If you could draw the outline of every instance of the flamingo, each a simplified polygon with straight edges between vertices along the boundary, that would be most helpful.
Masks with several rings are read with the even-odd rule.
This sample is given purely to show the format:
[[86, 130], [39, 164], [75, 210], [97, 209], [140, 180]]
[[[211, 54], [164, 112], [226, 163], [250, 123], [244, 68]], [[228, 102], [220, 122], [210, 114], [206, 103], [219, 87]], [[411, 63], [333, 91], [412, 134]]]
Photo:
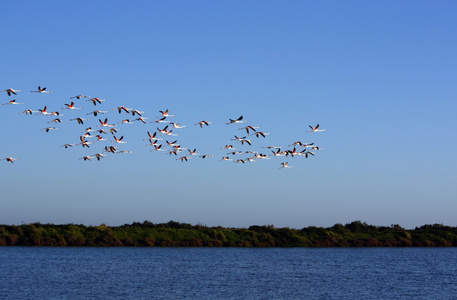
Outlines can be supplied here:
[[313, 150], [322, 150], [324, 149], [318, 146], [314, 146], [310, 149]]
[[170, 125], [174, 126], [172, 127], [177, 129], [184, 128], [187, 126], [183, 125], [185, 126], [180, 126], [179, 127], [180, 123], [170, 123]]
[[48, 123], [52, 123], [53, 122], [58, 123], [65, 122], [65, 120], [62, 121], [60, 118], [57, 118], [51, 121], [46, 122]]
[[244, 164], [245, 164], [245, 160], [241, 159], [236, 160], [234, 163], [240, 163], [240, 162]]
[[222, 157], [220, 161], [229, 161], [234, 160], [228, 157]]
[[123, 150], [122, 151], [118, 151], [117, 154], [120, 154], [133, 153], [133, 151]]
[[79, 124], [84, 124], [84, 121], [89, 121], [89, 119], [85, 119], [78, 117], [79, 118], [70, 119], [70, 121], [76, 120], [78, 123]]
[[41, 112], [37, 115], [49, 115], [52, 113], [48, 113], [47, 110], [47, 106], [46, 106], [42, 109], [38, 109], [38, 111]]
[[85, 156], [78, 159], [81, 160], [81, 159], [85, 161], [89, 160], [89, 161], [93, 158], [95, 157], [92, 156]]
[[108, 139], [104, 139], [101, 135], [96, 135], [97, 139], [97, 141], [104, 141]]
[[206, 155], [201, 155], [198, 157], [202, 157], [200, 158], [204, 159], [208, 157], [215, 157], [212, 155], [204, 154]]
[[126, 113], [130, 113], [128, 112], [132, 109], [131, 108], [127, 108], [123, 106], [119, 106], [121, 107], [113, 108], [113, 110], [118, 110], [119, 114], [122, 112], [123, 109]]
[[192, 152], [189, 148], [188, 150], [190, 154], [190, 155], [194, 156], [192, 155], [199, 155], [199, 153], [196, 153], [196, 147]]
[[73, 144], [67, 143], [67, 144], [60, 146], [62, 147], [69, 148], [67, 147], [72, 147], [77, 144]]
[[105, 151], [103, 152], [107, 152], [116, 153], [117, 149], [117, 147], [111, 146], [107, 147], [109, 146], [105, 146]]
[[208, 125], [213, 123], [211, 122], [209, 122], [205, 120], [204, 120], [202, 121], [201, 121], [193, 125], [199, 125], [202, 129], [203, 125], [205, 125], [210, 126]]
[[274, 149], [279, 149], [282, 147], [272, 146], [265, 146], [267, 147], [263, 147], [261, 148]]
[[6, 103], [1, 104], [3, 105], [22, 105], [23, 103], [16, 102], [15, 98], [14, 100], [12, 100]]
[[227, 153], [229, 156], [229, 154], [234, 155], [239, 154], [243, 154], [243, 152], [241, 151], [235, 151]]
[[85, 101], [91, 101], [94, 105], [95, 107], [97, 104], [97, 103], [101, 104], [101, 102], [107, 101], [102, 99], [96, 98], [92, 98], [88, 100]]
[[94, 110], [96, 111], [93, 111], [89, 113], [85, 114], [87, 115], [94, 114], [92, 115], [97, 116], [99, 114], [104, 114], [108, 112], [106, 111]]
[[177, 144], [177, 140], [176, 140], [172, 142], [168, 142], [166, 139], [166, 144], [167, 142], [168, 146], [174, 147], [175, 146], [179, 146], [179, 144]]
[[46, 87], [40, 88], [42, 87], [38, 86], [38, 90], [36, 91], [32, 91], [30, 92], [37, 93], [53, 93], [53, 91], [46, 91]]
[[20, 158], [7, 157], [0, 160], [5, 160], [9, 162], [14, 163], [14, 161], [19, 159]]
[[146, 140], [151, 140], [149, 141], [156, 140], [162, 140], [162, 138], [156, 138], [157, 132], [153, 132], [155, 133], [151, 135], [149, 131], [147, 131], [147, 133], [149, 137], [148, 139], [143, 139]]
[[99, 121], [101, 125], [98, 125], [98, 127], [113, 127], [116, 125], [112, 124], [108, 124], [108, 120], [106, 117], [104, 121], [103, 121], [99, 119]]
[[81, 143], [78, 144], [81, 144], [83, 148], [86, 147], [90, 148], [89, 144], [91, 144], [94, 142], [90, 142], [86, 141], [84, 137], [82, 136], [80, 136]]
[[118, 124], [132, 124], [135, 122], [132, 122], [128, 119], [124, 119], [126, 120], [122, 120], [121, 122], [118, 122]]
[[249, 135], [255, 135], [258, 139], [260, 135], [261, 136], [262, 136], [264, 139], [266, 135], [270, 135], [270, 133], [260, 132], [256, 132], [252, 134]]
[[11, 96], [11, 94], [17, 95], [17, 92], [21, 92], [21, 90], [15, 90], [11, 88], [4, 90], [0, 92], [0, 93], [5, 92], [7, 92], [8, 96]]
[[61, 114], [57, 111], [54, 111], [50, 113], [47, 115], [55, 116], [55, 115], [59, 116], [63, 116], [63, 114]]
[[252, 141], [248, 139], [243, 139], [242, 138], [241, 143], [243, 146], [245, 142], [246, 143], [251, 146], [251, 143]]
[[249, 134], [249, 130], [256, 132], [255, 131], [257, 130], [254, 130], [259, 128], [261, 127], [247, 126], [245, 127], [240, 128], [237, 130], [244, 130], [242, 129], [246, 130], [247, 134]]
[[146, 121], [145, 120], [150, 118], [145, 117], [147, 118], [141, 117], [137, 118], [133, 121], [140, 121], [145, 124], [146, 124]]
[[34, 111], [30, 109], [28, 109], [24, 111], [17, 114], [24, 114], [25, 112], [26, 116], [28, 114], [32, 115], [34, 112], [38, 112], [39, 111]]
[[161, 134], [166, 134], [167, 133], [168, 125], [166, 126], [162, 129], [157, 128], [158, 132], [163, 133]]
[[166, 117], [172, 117], [176, 115], [170, 115], [169, 113], [169, 109], [165, 110], [167, 111], [159, 111], [161, 114], [162, 115], [157, 118]]
[[98, 153], [94, 155], [95, 157], [95, 159], [96, 157], [98, 161], [99, 159], [99, 162], [101, 158], [105, 157], [106, 156], [100, 153]]
[[234, 148], [233, 145], [225, 145], [225, 147], [220, 149], [223, 149], [221, 150], [227, 149], [231, 149], [235, 150], [239, 148]]
[[132, 116], [136, 116], [134, 115], [136, 114], [140, 116], [143, 116], [141, 115], [145, 112], [144, 111], [134, 110], [129, 111], [132, 113]]
[[166, 117], [162, 117], [162, 118], [156, 121], [149, 122], [152, 123], [168, 123], [171, 121], [166, 121], [166, 119], [165, 121]]
[[278, 169], [278, 170], [284, 168], [293, 168], [293, 166], [289, 166], [288, 163], [289, 162], [284, 162], [280, 164], [283, 165], [279, 168]]
[[274, 156], [285, 156], [285, 152], [283, 151], [280, 150], [282, 149], [278, 149], [275, 153], [273, 150], [271, 150]]
[[69, 104], [64, 104], [68, 107], [61, 108], [64, 109], [82, 109], [82, 107], [78, 107], [78, 108], [74, 106], [75, 104], [76, 103], [72, 102]]
[[154, 147], [155, 149], [149, 151], [167, 151], [164, 149], [162, 149], [162, 144], [158, 144], [160, 145], [154, 145]]
[[306, 131], [309, 132], [319, 132], [326, 131], [326, 129], [317, 129], [319, 128], [319, 124], [317, 124], [316, 127], [314, 127], [310, 125], [309, 126], [312, 130], [310, 131]]
[[74, 99], [75, 98], [79, 100], [79, 99], [84, 98], [90, 98], [90, 96], [80, 95], [75, 95], [77, 96], [70, 97], [70, 99]]
[[314, 155], [314, 153], [312, 152], [305, 152], [304, 154], [307, 159], [309, 155], [315, 156]]
[[247, 121], [242, 121], [243, 117], [244, 116], [240, 116], [238, 119], [234, 120], [233, 119], [229, 119], [229, 122], [225, 124], [227, 124], [227, 125], [235, 123], [244, 123]]
[[127, 142], [122, 141], [123, 137], [122, 135], [120, 138], [117, 138], [117, 137], [113, 135], [113, 136], [115, 140], [116, 141], [111, 141], [113, 142], [126, 144]]
[[49, 132], [51, 130], [58, 130], [58, 128], [54, 127], [49, 127], [41, 129], [44, 130], [47, 132]]
[[181, 160], [182, 163], [185, 159], [186, 163], [188, 160], [189, 159], [191, 159], [191, 157], [183, 156], [175, 160]]

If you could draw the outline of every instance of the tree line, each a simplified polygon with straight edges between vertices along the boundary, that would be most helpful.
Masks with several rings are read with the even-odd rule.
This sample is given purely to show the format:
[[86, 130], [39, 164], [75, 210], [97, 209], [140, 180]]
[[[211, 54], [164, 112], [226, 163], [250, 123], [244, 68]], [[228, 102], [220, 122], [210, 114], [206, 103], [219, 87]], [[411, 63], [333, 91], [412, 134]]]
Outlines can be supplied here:
[[405, 229], [398, 225], [384, 226], [373, 226], [360, 221], [354, 221], [345, 225], [339, 224], [327, 228], [310, 226], [301, 229], [283, 228], [276, 228], [272, 225], [254, 226], [247, 228], [239, 228], [209, 227], [198, 224], [194, 225], [172, 221], [165, 223], [155, 224], [149, 221], [145, 221], [119, 226], [87, 226], [80, 224], [69, 224], [61, 225], [36, 223], [17, 225], [0, 225], [0, 246], [95, 246], [110, 247], [114, 246], [173, 247], [453, 247], [457, 246], [457, 227], [451, 227], [440, 224], [426, 225], [410, 230]]

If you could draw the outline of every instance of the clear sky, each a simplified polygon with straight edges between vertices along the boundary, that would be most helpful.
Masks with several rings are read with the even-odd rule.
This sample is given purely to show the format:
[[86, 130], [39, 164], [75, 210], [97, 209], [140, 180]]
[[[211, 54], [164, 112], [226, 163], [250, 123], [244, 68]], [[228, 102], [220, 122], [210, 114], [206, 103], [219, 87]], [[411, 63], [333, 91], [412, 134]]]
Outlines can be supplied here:
[[[237, 227], [272, 224], [278, 227], [330, 226], [357, 220], [380, 226], [398, 224], [406, 228], [435, 223], [456, 226], [457, 196], [457, 1], [70, 1], [3, 1], [0, 22], [1, 48], [0, 91], [10, 88], [22, 90], [17, 96], [0, 93], [1, 104], [14, 99], [24, 105], [0, 105], [2, 135], [0, 157], [20, 158], [12, 163], [0, 160], [0, 224], [17, 224], [33, 222], [119, 225], [136, 221], [150, 220], [155, 223], [174, 221], [212, 226]], [[178, 136], [164, 136], [161, 142], [178, 140], [181, 145], [215, 157], [203, 159], [196, 156], [182, 163], [164, 152], [151, 152], [143, 138], [165, 124], [150, 124], [166, 109], [176, 116], [168, 119], [188, 127], [173, 130]], [[66, 149], [60, 146], [66, 143], [77, 143], [85, 128], [100, 125], [98, 119], [107, 117], [110, 124], [137, 118], [111, 109], [121, 105], [143, 111], [148, 123], [121, 124], [117, 137], [123, 136], [127, 144], [114, 144], [111, 134], [104, 135], [110, 140], [91, 144], [89, 149], [80, 145]], [[219, 160], [229, 152], [220, 148], [232, 143], [242, 151], [250, 150], [273, 155], [265, 146], [273, 145], [292, 150], [294, 141], [314, 143], [322, 148], [314, 157], [278, 157], [245, 164]], [[262, 131], [272, 133], [265, 138], [250, 137], [253, 146], [241, 145], [230, 139], [247, 135], [238, 129], [246, 125], [259, 126]], [[100, 152], [106, 144], [134, 152], [129, 154], [111, 154], [100, 160], [85, 161], [78, 158]], [[51, 116], [18, 114], [26, 109], [41, 110], [45, 105], [52, 111], [59, 110], [65, 122], [53, 125]], [[63, 110], [71, 97], [80, 94], [107, 100], [96, 107], [82, 99], [73, 99], [80, 110]], [[226, 125], [230, 118], [235, 119], [242, 115], [248, 123]], [[38, 86], [47, 87], [53, 94], [30, 93]], [[91, 119], [81, 126], [69, 119], [77, 117]], [[307, 133], [316, 123], [327, 132]], [[193, 125], [202, 120], [213, 121], [204, 129]], [[101, 116], [85, 115], [96, 109], [109, 112]], [[286, 161], [295, 167], [277, 170]], [[42, 129], [49, 126], [59, 127], [47, 133]], [[229, 156], [236, 159], [253, 155]]]

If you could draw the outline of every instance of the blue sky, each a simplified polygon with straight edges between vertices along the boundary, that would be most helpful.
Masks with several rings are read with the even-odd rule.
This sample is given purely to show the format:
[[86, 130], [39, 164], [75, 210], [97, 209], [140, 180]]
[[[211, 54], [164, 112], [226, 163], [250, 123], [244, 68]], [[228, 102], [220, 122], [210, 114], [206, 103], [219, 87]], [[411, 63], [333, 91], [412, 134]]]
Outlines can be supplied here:
[[[33, 222], [119, 225], [136, 221], [166, 222], [170, 220], [211, 226], [242, 227], [271, 224], [280, 227], [328, 226], [359, 220], [376, 225], [398, 224], [407, 228], [433, 223], [456, 226], [457, 194], [456, 124], [457, 110], [456, 3], [452, 1], [369, 1], [286, 1], [137, 1], [128, 4], [123, 1], [22, 1], [1, 3], [5, 13], [0, 20], [2, 71], [0, 75], [0, 90], [11, 88], [23, 90], [14, 98], [0, 92], [1, 104], [15, 99], [25, 105], [0, 105], [2, 136], [0, 157], [19, 157], [13, 164], [0, 160], [0, 224], [16, 224]], [[100, 161], [83, 161], [78, 158], [102, 151], [105, 145], [116, 145], [109, 141], [94, 143], [89, 150], [80, 146], [67, 149], [59, 147], [66, 143], [77, 143], [86, 126], [97, 127], [99, 118], [107, 117], [112, 124], [131, 117], [111, 110], [120, 105], [142, 110], [151, 122], [166, 109], [177, 116], [169, 119], [187, 126], [173, 131], [180, 135], [163, 138], [214, 156], [204, 160], [194, 157], [185, 164], [146, 145], [147, 131], [152, 132], [163, 125], [135, 123], [118, 125], [127, 143], [119, 148], [134, 153], [109, 155]], [[254, 145], [239, 148], [271, 154], [265, 146], [274, 145], [289, 149], [288, 145], [296, 141], [313, 142], [323, 148], [313, 157], [278, 157], [245, 164], [218, 161], [227, 153], [221, 149], [236, 135], [244, 136], [238, 128], [244, 125], [260, 126], [262, 131], [272, 133], [264, 139], [251, 136]], [[26, 109], [38, 110], [46, 105], [51, 110], [59, 110], [67, 121], [58, 125], [47, 124], [53, 117], [17, 114]], [[78, 93], [107, 100], [96, 107], [82, 99], [74, 101], [82, 110], [61, 110]], [[53, 94], [29, 93], [38, 86], [46, 86]], [[327, 132], [307, 133], [309, 126], [319, 124]], [[94, 109], [110, 111], [101, 117], [87, 116]], [[214, 123], [203, 129], [192, 125], [205, 119]], [[90, 118], [84, 126], [68, 120], [76, 117]], [[225, 125], [241, 115], [248, 123]], [[285, 160], [295, 168], [277, 170]], [[47, 133], [40, 129], [55, 125], [58, 129]]]

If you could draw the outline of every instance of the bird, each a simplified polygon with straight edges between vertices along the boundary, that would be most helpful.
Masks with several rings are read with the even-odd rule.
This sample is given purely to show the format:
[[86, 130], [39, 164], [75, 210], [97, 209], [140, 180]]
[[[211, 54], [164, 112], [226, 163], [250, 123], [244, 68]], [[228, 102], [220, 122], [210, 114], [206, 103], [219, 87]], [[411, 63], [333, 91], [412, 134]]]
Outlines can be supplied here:
[[82, 109], [82, 107], [77, 107], [73, 106], [76, 104], [73, 102], [69, 103], [71, 104], [64, 104], [68, 107], [61, 108], [64, 109]]
[[97, 160], [99, 160], [105, 156], [106, 155], [100, 154], [102, 153], [98, 153], [94, 155]]
[[175, 146], [179, 146], [179, 144], [177, 144], [177, 140], [176, 140], [172, 142], [170, 142], [166, 140], [166, 142], [168, 145], [169, 146], [174, 147]]
[[49, 123], [53, 123], [51, 122], [58, 123], [65, 122], [65, 120], [61, 120], [60, 118], [57, 118], [51, 121], [46, 122]]
[[172, 127], [178, 129], [187, 127], [184, 125], [185, 126], [180, 126], [180, 123], [170, 123], [170, 125], [174, 126]]
[[97, 141], [103, 141], [108, 139], [104, 139], [101, 135], [96, 135], [97, 139]]
[[199, 155], [199, 153], [196, 153], [196, 147], [193, 151], [189, 149], [186, 149], [189, 151], [190, 155]]
[[246, 138], [247, 137], [238, 137], [235, 135], [234, 134], [235, 139], [230, 139], [232, 140], [236, 140], [237, 142], [241, 142], [242, 140]]
[[7, 92], [8, 96], [11, 96], [11, 94], [17, 95], [17, 92], [21, 92], [21, 90], [17, 90], [10, 88], [5, 90], [4, 90], [0, 92], [0, 93], [3, 92]]
[[30, 109], [26, 109], [28, 110], [24, 110], [24, 111], [17, 114], [27, 114], [25, 115], [29, 114], [32, 115], [32, 113], [37, 112], [39, 111], [34, 111]]
[[105, 101], [105, 100], [97, 98], [92, 98], [88, 100], [85, 101], [91, 101], [94, 105], [95, 107], [97, 103], [102, 104], [100, 103]]
[[79, 118], [70, 119], [70, 121], [75, 120], [79, 123], [77, 124], [84, 124], [84, 121], [89, 121], [89, 119], [85, 119], [78, 117]]
[[160, 145], [153, 145], [155, 149], [149, 151], [167, 151], [164, 149], [162, 149], [162, 144], [158, 144]]
[[234, 163], [240, 163], [240, 162], [244, 164], [245, 162], [245, 160], [241, 159], [236, 160]]
[[284, 168], [293, 168], [293, 166], [289, 166], [288, 163], [289, 162], [284, 162], [280, 164], [283, 165], [279, 168], [278, 169], [278, 170]]
[[105, 146], [105, 150], [104, 152], [116, 153], [117, 151], [117, 147], [111, 146], [107, 147], [109, 146]]
[[47, 110], [47, 106], [46, 106], [42, 109], [38, 109], [38, 112], [41, 112], [37, 115], [49, 115], [52, 113], [48, 113]]
[[112, 124], [108, 124], [108, 120], [106, 117], [104, 121], [103, 121], [99, 119], [99, 121], [101, 125], [97, 125], [100, 127], [113, 127], [116, 125]]
[[140, 121], [145, 124], [146, 124], [146, 121], [145, 120], [150, 118], [145, 117], [147, 118], [141, 117], [137, 118], [133, 121]]
[[227, 149], [231, 149], [235, 150], [238, 148], [234, 148], [233, 145], [225, 145], [225, 147], [220, 149], [223, 149], [221, 150]]
[[276, 152], [272, 150], [271, 150], [274, 156], [285, 156], [285, 152], [283, 151], [280, 150], [282, 149], [278, 149]]
[[167, 111], [159, 111], [161, 114], [162, 115], [157, 118], [166, 117], [172, 117], [176, 115], [170, 115], [169, 113], [169, 109], [165, 110]]
[[135, 122], [132, 122], [128, 119], [124, 119], [126, 120], [122, 120], [121, 122], [118, 122], [118, 124], [132, 124]]
[[94, 110], [96, 111], [93, 111], [89, 113], [85, 114], [87, 115], [94, 114], [92, 115], [97, 116], [99, 114], [104, 114], [108, 112], [106, 111]]
[[162, 118], [156, 121], [149, 122], [152, 123], [168, 123], [171, 121], [166, 121], [166, 119], [165, 121], [166, 117], [162, 117]]
[[80, 95], [75, 95], [77, 96], [70, 97], [70, 99], [74, 99], [74, 98], [78, 99], [85, 98], [90, 98], [90, 96]]
[[82, 160], [81, 159], [85, 161], [88, 160], [89, 160], [90, 162], [91, 158], [95, 158], [92, 156], [85, 156], [78, 159]]
[[41, 129], [44, 130], [47, 132], [49, 132], [51, 130], [58, 130], [58, 128], [54, 127], [49, 127]]
[[122, 142], [123, 136], [119, 137], [121, 138], [117, 138], [117, 137], [113, 135], [113, 136], [115, 140], [116, 141], [112, 141], [112, 142], [121, 143], [125, 144], [126, 143], [128, 143], [123, 141]]
[[148, 139], [143, 139], [146, 140], [151, 140], [149, 141], [154, 140], [162, 140], [162, 138], [156, 138], [157, 132], [154, 132], [154, 134], [150, 134], [150, 133], [148, 130], [147, 133], [149, 137]]
[[136, 114], [140, 116], [143, 116], [141, 115], [145, 112], [144, 111], [134, 110], [129, 111], [132, 113], [132, 116], [136, 116], [134, 115]]
[[124, 150], [116, 152], [116, 154], [120, 154], [133, 153], [133, 151]]
[[304, 154], [306, 159], [307, 157], [308, 159], [309, 154], [310, 155], [314, 156], [314, 153], [312, 152], [305, 152]]
[[90, 142], [86, 141], [84, 137], [82, 136], [80, 136], [81, 143], [78, 144], [81, 144], [83, 148], [86, 147], [90, 148], [89, 144], [91, 144], [94, 142]]
[[220, 161], [229, 161], [234, 160], [228, 157], [222, 157]]
[[14, 163], [15, 160], [19, 160], [17, 159], [19, 158], [7, 157], [0, 160], [5, 160], [9, 162]]
[[22, 105], [23, 103], [16, 102], [15, 98], [14, 100], [12, 100], [6, 103], [1, 104], [3, 105]]
[[169, 125], [166, 126], [162, 129], [157, 128], [158, 132], [165, 134], [167, 132], [168, 126]]
[[61, 147], [70, 148], [68, 147], [72, 147], [77, 144], [73, 144], [67, 143], [67, 144], [61, 146]]
[[185, 159], [186, 163], [188, 160], [189, 159], [191, 159], [191, 157], [183, 156], [175, 160], [181, 160], [182, 163]]
[[326, 129], [317, 129], [319, 128], [319, 124], [318, 124], [314, 127], [310, 125], [309, 126], [312, 130], [310, 131], [306, 131], [309, 132], [319, 132], [326, 131]]
[[260, 135], [261, 136], [262, 136], [264, 139], [266, 135], [270, 135], [270, 133], [261, 132], [259, 131], [260, 132], [256, 132], [252, 134], [249, 135], [255, 135], [258, 139]]
[[30, 92], [45, 93], [53, 93], [53, 91], [49, 91], [45, 90], [47, 89], [46, 87], [40, 88], [42, 87], [38, 86], [38, 90], [36, 91], [32, 91]]
[[130, 113], [128, 112], [132, 109], [131, 108], [127, 108], [123, 106], [118, 107], [112, 109], [114, 110], [118, 110], [119, 114], [123, 111], [127, 112], [125, 113]]
[[252, 141], [248, 139], [243, 139], [242, 138], [241, 143], [243, 146], [245, 142], [246, 143], [251, 146], [251, 143]]
[[199, 125], [202, 129], [203, 125], [205, 125], [210, 126], [208, 125], [213, 123], [211, 122], [209, 122], [205, 120], [204, 120], [202, 121], [201, 121], [193, 125]]
[[202, 157], [200, 158], [204, 159], [208, 157], [215, 157], [212, 155], [204, 154], [206, 155], [201, 155], [198, 157]]
[[225, 124], [227, 124], [227, 125], [235, 123], [244, 123], [247, 121], [243, 121], [243, 116], [240, 116], [238, 119], [234, 120], [229, 118], [229, 122]]
[[282, 147], [272, 146], [265, 146], [267, 147], [263, 147], [261, 148], [274, 149], [279, 149]]
[[248, 135], [250, 130], [255, 132], [256, 131], [255, 129], [261, 128], [259, 127], [250, 126], [246, 126], [238, 129], [239, 130], [244, 130], [242, 129], [246, 130], [246, 131]]

